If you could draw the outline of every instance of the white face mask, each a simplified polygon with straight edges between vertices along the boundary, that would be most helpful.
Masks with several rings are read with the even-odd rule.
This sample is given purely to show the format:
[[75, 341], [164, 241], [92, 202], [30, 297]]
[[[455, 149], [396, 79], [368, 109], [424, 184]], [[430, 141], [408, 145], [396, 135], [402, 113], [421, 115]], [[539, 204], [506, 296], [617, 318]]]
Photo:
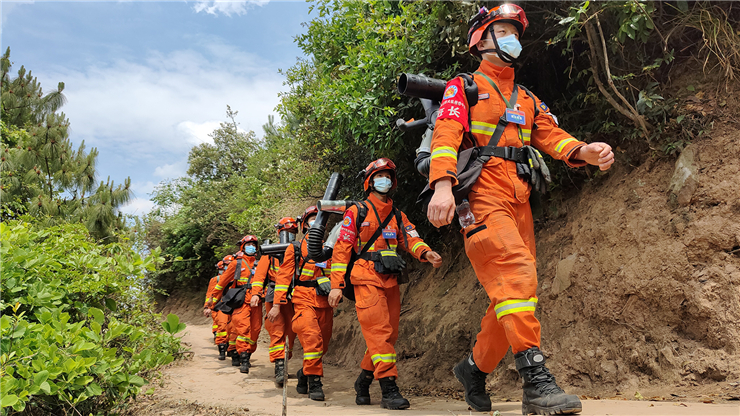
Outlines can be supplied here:
[[384, 177], [377, 177], [373, 179], [373, 185], [375, 190], [380, 193], [383, 194], [387, 193], [392, 187], [392, 182], [390, 178]]
[[496, 39], [500, 49], [514, 58], [518, 58], [520, 55], [522, 50], [522, 46], [514, 34], [505, 36]]

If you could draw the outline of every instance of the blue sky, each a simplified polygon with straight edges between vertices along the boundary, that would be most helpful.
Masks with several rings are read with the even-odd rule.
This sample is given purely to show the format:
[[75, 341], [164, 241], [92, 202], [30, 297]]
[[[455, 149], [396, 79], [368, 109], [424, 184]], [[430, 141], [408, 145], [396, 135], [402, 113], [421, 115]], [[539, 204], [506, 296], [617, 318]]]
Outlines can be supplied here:
[[84, 140], [87, 147], [98, 147], [98, 179], [110, 178], [120, 183], [129, 175], [136, 198], [122, 211], [142, 215], [152, 206], [148, 195], [160, 181], [185, 175], [188, 154], [190, 147], [211, 140], [208, 136], [225, 118], [226, 105], [239, 112], [237, 119], [241, 128], [262, 135], [262, 127], [278, 103], [278, 92], [286, 90], [278, 70], [290, 68], [302, 54], [293, 39], [306, 29], [300, 24], [310, 20], [306, 2], [244, 1], [181, 1], [177, 2], [133, 1], [48, 1], [44, 2], [2, 0], [2, 29], [0, 40], [3, 53], [9, 45], [14, 73], [22, 64], [36, 75], [45, 91], [52, 91], [62, 80], [68, 102], [62, 109], [70, 120], [70, 137], [76, 146]]

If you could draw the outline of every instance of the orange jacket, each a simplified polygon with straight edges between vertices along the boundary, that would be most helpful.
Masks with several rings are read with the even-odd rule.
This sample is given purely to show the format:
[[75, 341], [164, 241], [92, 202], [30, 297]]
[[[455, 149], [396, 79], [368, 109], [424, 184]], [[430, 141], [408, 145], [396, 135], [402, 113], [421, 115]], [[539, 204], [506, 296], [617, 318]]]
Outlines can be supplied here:
[[265, 286], [269, 286], [270, 282], [275, 282], [277, 278], [278, 272], [280, 269], [280, 263], [278, 257], [263, 255], [260, 259], [258, 266], [257, 266], [255, 274], [252, 280], [252, 295], [257, 295], [263, 297], [265, 296]]
[[[356, 224], [357, 212], [357, 206], [352, 206], [345, 213], [342, 227], [336, 244], [333, 251], [331, 277], [333, 289], [341, 286], [334, 286], [335, 282], [344, 282], [344, 277], [354, 248], [358, 253], [379, 227], [382, 222], [391, 212], [392, 201], [389, 197], [386, 203], [379, 200], [374, 194], [370, 194], [366, 201], [372, 202], [378, 211], [379, 219], [368, 202], [368, 214], [361, 224]], [[397, 224], [394, 216], [385, 229], [395, 231], [396, 237], [385, 240], [381, 234], [369, 249], [367, 253], [387, 249], [395, 250], [399, 246], [421, 261], [422, 254], [432, 249], [419, 237], [414, 225], [407, 219], [405, 214], [401, 213], [403, 224]], [[375, 271], [373, 262], [362, 259], [357, 259], [351, 272], [351, 283], [355, 285], [370, 285], [380, 287], [392, 287], [398, 285], [395, 275], [380, 274]], [[405, 228], [408, 239], [408, 245], [404, 241], [404, 234], [400, 226]], [[359, 227], [359, 240], [357, 237]]]
[[[286, 249], [283, 262], [280, 266], [276, 282], [274, 303], [287, 304], [287, 291], [296, 270], [295, 255], [295, 249], [292, 243]], [[291, 301], [296, 304], [306, 304], [320, 308], [329, 308], [328, 300], [328, 296], [318, 296], [314, 287], [295, 286], [292, 293], [292, 297]], [[302, 281], [306, 281], [322, 279], [329, 279], [330, 271], [331, 260], [327, 260], [325, 263], [317, 265], [312, 259], [304, 263], [298, 279]], [[308, 255], [307, 248], [307, 241], [305, 237], [301, 243], [301, 251], [304, 258]], [[333, 289], [335, 286], [335, 282], [331, 281]]]
[[[241, 252], [240, 252], [235, 255], [235, 259], [229, 263], [228, 267], [220, 277], [219, 281], [210, 292], [209, 296], [212, 302], [211, 306], [212, 306], [219, 302], [223, 294], [223, 289], [232, 283], [234, 279], [237, 264], [241, 258], [241, 263], [242, 269], [238, 280], [236, 286], [237, 287], [247, 284], [252, 273], [251, 271], [257, 258], [250, 256], [248, 256]], [[246, 295], [247, 303], [252, 295], [252, 290], [248, 290]]]
[[[433, 189], [434, 182], [442, 178], [451, 178], [453, 186], [457, 183], [457, 154], [463, 140], [463, 134], [469, 127], [477, 146], [486, 146], [501, 116], [505, 113], [506, 105], [501, 97], [485, 78], [476, 74], [474, 79], [478, 87], [479, 97], [478, 103], [470, 109], [470, 126], [464, 125], [458, 119], [448, 118], [451, 111], [467, 120], [468, 105], [461, 87], [460, 78], [453, 79], [448, 84], [445, 97], [449, 97], [442, 101], [440, 114], [435, 126], [432, 143], [432, 151], [429, 181]], [[577, 149], [585, 145], [558, 127], [556, 119], [550, 112], [549, 108], [535, 96], [535, 103], [521, 88], [518, 93], [517, 108], [525, 113], [525, 124], [521, 126], [522, 132], [521, 138], [516, 124], [511, 122], [507, 125], [501, 138], [497, 145], [519, 147], [531, 145], [557, 159], [565, 161], [570, 167], [585, 166], [585, 162], [570, 158]], [[528, 200], [531, 186], [517, 175], [515, 163], [496, 157], [491, 157], [471, 191], [489, 195], [514, 203], [524, 203]], [[507, 99], [511, 96], [514, 86], [514, 69], [510, 67], [499, 67], [483, 60], [478, 70], [492, 79]], [[539, 115], [534, 119], [534, 104], [539, 107]], [[450, 85], [456, 85], [453, 91]]]
[[211, 303], [212, 297], [211, 299], [210, 295], [218, 281], [220, 276], [216, 276], [212, 278], [211, 278], [209, 282], [209, 285], [207, 290], [206, 297], [204, 305], [204, 308], [210, 307], [208, 306], [213, 304]]

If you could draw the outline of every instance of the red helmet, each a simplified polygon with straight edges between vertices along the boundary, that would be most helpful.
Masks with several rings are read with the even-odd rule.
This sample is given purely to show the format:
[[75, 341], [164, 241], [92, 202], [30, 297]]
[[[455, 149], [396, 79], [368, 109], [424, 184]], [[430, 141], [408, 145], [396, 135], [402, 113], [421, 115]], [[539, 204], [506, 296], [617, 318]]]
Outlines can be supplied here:
[[228, 255], [224, 257], [222, 261], [225, 268], [229, 263], [234, 260], [234, 256], [230, 255]]
[[315, 206], [309, 206], [305, 211], [300, 217], [302, 226], [302, 232], [305, 234], [307, 231], [308, 227], [307, 218], [311, 215], [317, 215], [319, 211], [317, 207]]
[[389, 170], [391, 174], [392, 185], [391, 190], [395, 189], [397, 185], [396, 172], [396, 166], [390, 159], [386, 158], [381, 158], [376, 160], [371, 163], [361, 172], [364, 176], [364, 189], [367, 193], [370, 188], [370, 181], [373, 175], [378, 172], [385, 170]]
[[239, 243], [240, 247], [244, 247], [245, 244], [252, 242], [256, 244], [256, 245], [260, 245], [259, 244], [257, 237], [253, 235], [246, 235], [241, 239]]
[[295, 219], [291, 217], [283, 217], [275, 227], [277, 228], [278, 232], [283, 231], [288, 231], [293, 233], [297, 233], [298, 229], [297, 223]]
[[520, 6], [513, 4], [503, 4], [489, 11], [486, 7], [481, 7], [478, 13], [469, 21], [470, 27], [468, 34], [468, 39], [469, 51], [475, 56], [481, 57], [476, 45], [484, 36], [489, 26], [494, 22], [509, 23], [515, 26], [521, 38], [529, 24], [524, 11]]
[[219, 269], [224, 269], [225, 265], [224, 267], [224, 261], [219, 261], [216, 266]]

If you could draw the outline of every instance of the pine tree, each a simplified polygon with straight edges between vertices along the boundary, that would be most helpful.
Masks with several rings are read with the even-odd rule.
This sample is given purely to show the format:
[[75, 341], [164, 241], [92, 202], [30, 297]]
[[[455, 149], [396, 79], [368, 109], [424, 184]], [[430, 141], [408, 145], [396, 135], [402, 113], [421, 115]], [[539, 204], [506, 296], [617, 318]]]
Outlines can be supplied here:
[[97, 183], [95, 168], [98, 152], [94, 147], [87, 153], [84, 142], [75, 150], [68, 136], [69, 121], [64, 113], [57, 112], [66, 101], [63, 91], [64, 83], [60, 82], [56, 91], [44, 94], [39, 81], [21, 65], [16, 78], [10, 79], [11, 64], [9, 47], [0, 59], [2, 90], [1, 103], [2, 143], [0, 197], [2, 219], [12, 218], [22, 214], [29, 214], [48, 224], [63, 222], [80, 222], [85, 224], [92, 235], [98, 238], [108, 238], [115, 230], [125, 227], [122, 215], [117, 209], [131, 198], [130, 178], [126, 178], [123, 185], [116, 186], [109, 178], [106, 182]]

